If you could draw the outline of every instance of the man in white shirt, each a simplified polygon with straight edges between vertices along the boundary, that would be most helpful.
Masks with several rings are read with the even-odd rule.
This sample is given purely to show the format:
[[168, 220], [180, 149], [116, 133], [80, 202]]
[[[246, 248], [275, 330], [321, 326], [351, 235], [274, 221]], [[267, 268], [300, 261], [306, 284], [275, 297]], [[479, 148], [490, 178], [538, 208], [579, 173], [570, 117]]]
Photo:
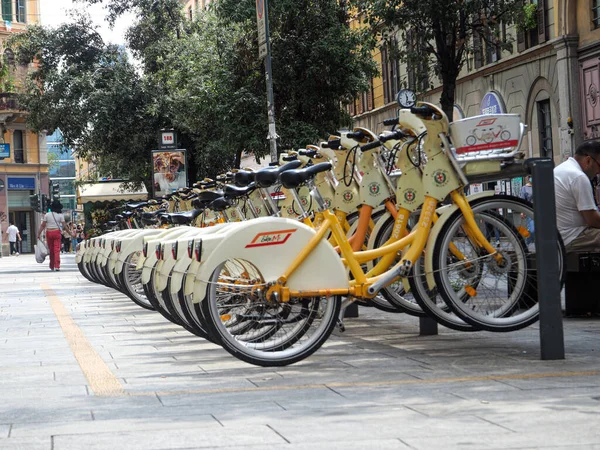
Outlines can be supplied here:
[[10, 222], [6, 232], [8, 234], [8, 238], [10, 246], [10, 255], [16, 254], [17, 257], [19, 254], [17, 245], [17, 241], [21, 241], [20, 233], [17, 227], [13, 224]]
[[586, 141], [577, 148], [575, 155], [559, 165], [554, 169], [557, 227], [563, 239], [567, 253], [582, 251], [600, 252], [600, 213], [596, 207], [590, 182], [591, 178], [600, 173], [600, 141]]

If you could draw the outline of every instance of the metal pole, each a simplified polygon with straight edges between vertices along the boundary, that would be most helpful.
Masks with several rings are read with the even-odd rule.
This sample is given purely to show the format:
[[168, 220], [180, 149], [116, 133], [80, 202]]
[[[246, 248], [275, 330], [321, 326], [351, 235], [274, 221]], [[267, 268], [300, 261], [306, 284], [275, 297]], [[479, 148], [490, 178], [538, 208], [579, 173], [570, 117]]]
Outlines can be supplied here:
[[277, 150], [277, 145], [276, 141], [277, 137], [275, 123], [274, 98], [273, 91], [272, 76], [271, 53], [268, 13], [268, 0], [264, 0], [264, 14], [265, 20], [266, 42], [267, 51], [265, 59], [266, 82], [267, 94], [268, 122], [268, 130], [269, 128], [268, 138], [270, 146], [270, 151], [271, 163], [274, 163], [278, 161]]
[[560, 294], [560, 277], [558, 261], [555, 195], [553, 171], [554, 164], [551, 158], [530, 158], [525, 162], [535, 180], [533, 191], [534, 215], [536, 224], [534, 236], [536, 251], [536, 268], [539, 310], [541, 360], [565, 359], [564, 339]]

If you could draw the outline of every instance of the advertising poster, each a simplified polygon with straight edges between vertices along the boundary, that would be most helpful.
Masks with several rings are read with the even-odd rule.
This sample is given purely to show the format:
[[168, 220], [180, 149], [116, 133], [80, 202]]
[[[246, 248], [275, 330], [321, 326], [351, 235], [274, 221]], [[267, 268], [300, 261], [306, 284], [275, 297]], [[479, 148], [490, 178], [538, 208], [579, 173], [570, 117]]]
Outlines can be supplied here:
[[186, 155], [185, 150], [156, 150], [152, 151], [153, 179], [153, 197], [160, 197], [173, 192], [180, 188], [187, 186], [187, 178]]

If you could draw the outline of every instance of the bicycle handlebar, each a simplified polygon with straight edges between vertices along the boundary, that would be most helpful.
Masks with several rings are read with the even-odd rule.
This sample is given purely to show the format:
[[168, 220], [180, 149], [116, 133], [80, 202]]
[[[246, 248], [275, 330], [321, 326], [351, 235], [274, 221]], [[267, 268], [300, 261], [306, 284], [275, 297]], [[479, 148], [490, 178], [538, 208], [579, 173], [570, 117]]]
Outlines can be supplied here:
[[323, 148], [327, 148], [335, 150], [339, 148], [341, 144], [341, 140], [339, 139], [335, 139], [331, 140], [326, 143], [322, 143], [321, 145]]
[[398, 140], [403, 138], [407, 136], [400, 130], [398, 130], [388, 134], [380, 134], [378, 138], [381, 143], [386, 142], [389, 140]]
[[393, 126], [398, 124], [399, 123], [399, 119], [396, 117], [392, 118], [386, 119], [383, 120], [383, 125], [386, 126]]
[[347, 136], [348, 139], [361, 140], [365, 138], [366, 137], [363, 131], [359, 130], [360, 131], [352, 132], [348, 132], [346, 136]]
[[432, 120], [441, 120], [441, 115], [437, 114], [437, 110], [429, 106], [425, 105], [426, 106], [414, 106], [410, 108], [411, 113], [423, 117], [430, 116]]
[[360, 147], [361, 151], [365, 152], [376, 148], [380, 146], [381, 146], [381, 142], [378, 140], [377, 140], [370, 143], [364, 145]]

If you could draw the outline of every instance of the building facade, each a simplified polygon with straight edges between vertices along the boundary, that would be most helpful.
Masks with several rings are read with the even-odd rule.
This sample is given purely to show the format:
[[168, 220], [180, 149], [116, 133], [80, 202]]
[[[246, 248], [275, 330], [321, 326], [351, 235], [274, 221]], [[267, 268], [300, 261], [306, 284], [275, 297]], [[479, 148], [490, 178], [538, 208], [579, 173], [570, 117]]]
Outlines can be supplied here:
[[183, 9], [185, 15], [188, 20], [193, 20], [197, 16], [198, 12], [206, 9], [211, 2], [211, 0], [180, 0], [182, 5]]
[[6, 232], [9, 222], [13, 223], [19, 228], [23, 240], [21, 249], [23, 253], [32, 252], [40, 220], [39, 215], [33, 211], [30, 205], [30, 195], [38, 193], [48, 193], [48, 166], [45, 134], [37, 134], [28, 129], [25, 122], [26, 114], [19, 106], [15, 95], [27, 72], [29, 66], [20, 64], [15, 59], [11, 49], [6, 46], [6, 41], [12, 34], [25, 30], [28, 25], [39, 23], [39, 0], [2, 0], [0, 4], [1, 10], [0, 31], [0, 51], [2, 55], [0, 73], [0, 229], [2, 233], [2, 255], [8, 255], [8, 243]]
[[[514, 35], [512, 52], [474, 40], [468, 58], [457, 82], [454, 120], [477, 115], [492, 111], [519, 114], [528, 129], [523, 145], [530, 156], [547, 156], [553, 158], [556, 164], [566, 159], [582, 140], [600, 136], [600, 103], [597, 98], [600, 85], [600, 71], [599, 66], [600, 46], [598, 24], [599, 1], [579, 2], [568, 0], [537, 0], [536, 27], [519, 34], [513, 27], [503, 32]], [[350, 108], [357, 126], [363, 126], [379, 132], [383, 130], [382, 120], [396, 114], [395, 93], [403, 86], [422, 92], [418, 99], [438, 104], [442, 87], [434, 81], [433, 89], [423, 91], [414, 70], [390, 58], [384, 49], [374, 56], [381, 67], [382, 77], [373, 80], [371, 92], [361, 95]]]

